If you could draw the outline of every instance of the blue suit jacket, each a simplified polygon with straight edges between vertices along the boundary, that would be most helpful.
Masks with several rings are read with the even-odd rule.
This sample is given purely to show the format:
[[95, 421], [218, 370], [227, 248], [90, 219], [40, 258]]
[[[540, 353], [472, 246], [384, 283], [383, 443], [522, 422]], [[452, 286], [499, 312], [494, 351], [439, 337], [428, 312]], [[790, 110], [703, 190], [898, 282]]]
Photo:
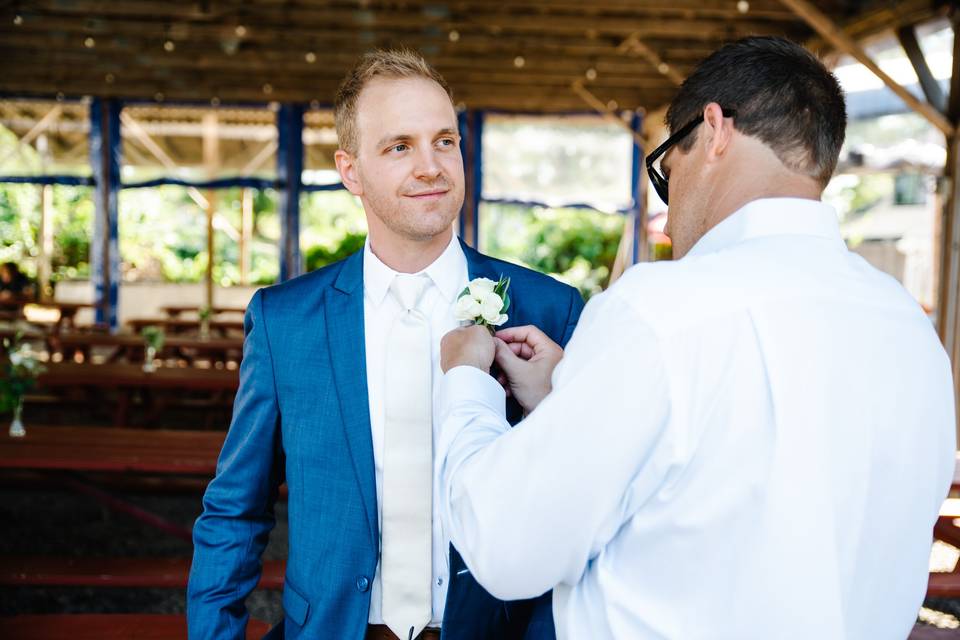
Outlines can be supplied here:
[[[363, 639], [367, 624], [371, 584], [378, 561], [379, 541], [374, 467], [365, 365], [364, 313], [361, 251], [338, 263], [255, 293], [245, 317], [244, 353], [232, 422], [217, 465], [217, 474], [206, 490], [202, 513], [193, 530], [195, 548], [188, 589], [188, 621], [190, 638], [243, 638], [248, 615], [243, 601], [257, 584], [261, 570], [261, 555], [275, 522], [273, 508], [280, 483], [287, 482], [289, 550], [282, 603], [286, 615], [282, 627], [286, 637]], [[554, 638], [549, 593], [535, 600], [505, 603], [492, 597], [473, 579], [456, 550], [451, 548], [449, 584], [442, 629], [444, 640], [495, 638]], [[484, 256], [464, 245], [470, 278], [510, 276], [512, 301], [508, 325], [535, 324], [562, 345], [571, 336], [583, 305], [579, 292], [545, 275]], [[519, 406], [508, 408], [515, 422], [520, 417]]]

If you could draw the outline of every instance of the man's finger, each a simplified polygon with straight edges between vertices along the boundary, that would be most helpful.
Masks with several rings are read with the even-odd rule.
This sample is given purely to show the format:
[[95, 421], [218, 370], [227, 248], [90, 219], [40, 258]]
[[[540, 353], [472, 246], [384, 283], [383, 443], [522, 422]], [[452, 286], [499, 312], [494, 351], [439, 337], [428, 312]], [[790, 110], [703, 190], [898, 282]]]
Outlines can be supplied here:
[[508, 343], [515, 344], [522, 344], [533, 352], [528, 356], [521, 356], [527, 359], [538, 353], [548, 350], [555, 349], [559, 349], [559, 345], [554, 342], [543, 332], [535, 326], [531, 325], [507, 328], [497, 332], [495, 336]]
[[518, 365], [524, 361], [516, 355], [508, 344], [498, 338], [494, 337], [495, 349], [495, 360], [507, 377], [509, 377], [516, 372]]

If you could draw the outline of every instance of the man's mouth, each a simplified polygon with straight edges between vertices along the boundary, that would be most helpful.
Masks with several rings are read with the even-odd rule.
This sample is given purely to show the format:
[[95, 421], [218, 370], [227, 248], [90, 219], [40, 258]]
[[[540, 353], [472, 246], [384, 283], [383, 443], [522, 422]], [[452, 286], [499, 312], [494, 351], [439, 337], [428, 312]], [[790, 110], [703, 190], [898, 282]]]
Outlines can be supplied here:
[[434, 189], [431, 190], [407, 194], [407, 197], [423, 200], [439, 199], [449, 191], [444, 189]]

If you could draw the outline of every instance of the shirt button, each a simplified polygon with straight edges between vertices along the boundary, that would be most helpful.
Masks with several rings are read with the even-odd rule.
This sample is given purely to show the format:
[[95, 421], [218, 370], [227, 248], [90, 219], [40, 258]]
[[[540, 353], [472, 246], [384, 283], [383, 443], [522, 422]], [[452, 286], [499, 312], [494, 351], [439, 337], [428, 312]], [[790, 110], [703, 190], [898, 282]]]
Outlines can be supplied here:
[[362, 575], [357, 578], [356, 583], [357, 590], [361, 592], [366, 592], [369, 587], [369, 581], [367, 577]]
[[438, 586], [442, 586], [443, 584], [443, 578], [441, 577], [440, 576], [437, 580], [437, 584]]

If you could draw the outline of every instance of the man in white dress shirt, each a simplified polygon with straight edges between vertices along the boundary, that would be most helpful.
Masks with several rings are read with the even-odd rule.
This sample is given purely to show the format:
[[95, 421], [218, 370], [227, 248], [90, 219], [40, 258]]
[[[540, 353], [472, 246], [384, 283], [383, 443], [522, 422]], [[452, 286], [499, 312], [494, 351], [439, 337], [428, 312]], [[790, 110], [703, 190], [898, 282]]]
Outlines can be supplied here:
[[[948, 360], [927, 317], [899, 284], [847, 250], [838, 230], [837, 214], [819, 198], [835, 167], [846, 125], [844, 98], [835, 78], [808, 51], [780, 38], [750, 38], [726, 46], [707, 58], [685, 82], [666, 115], [673, 136], [647, 160], [653, 186], [669, 205], [669, 225], [676, 261], [637, 265], [588, 305], [565, 353], [533, 327], [511, 328], [492, 340], [482, 327], [461, 328], [443, 338], [440, 413], [443, 420], [437, 470], [444, 528], [478, 581], [498, 598], [528, 598], [552, 588], [558, 638], [799, 639], [905, 638], [912, 627], [926, 587], [932, 527], [952, 476], [955, 446], [954, 396]], [[503, 419], [504, 391], [486, 372], [496, 357], [529, 417], [511, 430]]]

